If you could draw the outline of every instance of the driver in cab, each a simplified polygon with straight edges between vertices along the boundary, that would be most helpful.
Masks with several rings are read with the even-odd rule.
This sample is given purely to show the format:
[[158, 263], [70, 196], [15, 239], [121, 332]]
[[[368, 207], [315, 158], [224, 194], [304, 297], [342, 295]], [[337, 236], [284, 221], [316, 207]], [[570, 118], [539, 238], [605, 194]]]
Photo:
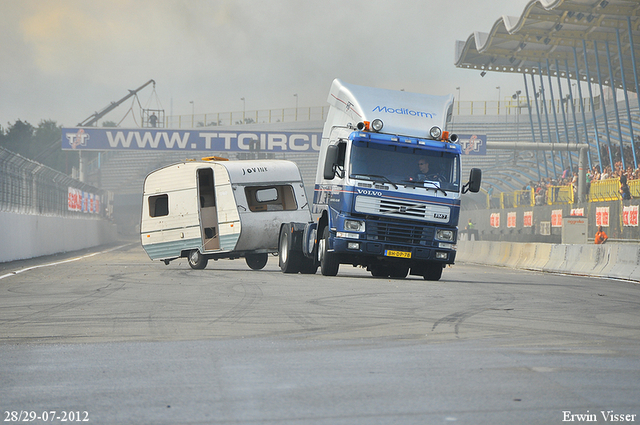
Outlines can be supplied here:
[[421, 158], [418, 162], [418, 166], [419, 172], [418, 172], [416, 180], [421, 182], [428, 181], [442, 181], [442, 178], [438, 172], [434, 170], [430, 170], [430, 164], [426, 158]]

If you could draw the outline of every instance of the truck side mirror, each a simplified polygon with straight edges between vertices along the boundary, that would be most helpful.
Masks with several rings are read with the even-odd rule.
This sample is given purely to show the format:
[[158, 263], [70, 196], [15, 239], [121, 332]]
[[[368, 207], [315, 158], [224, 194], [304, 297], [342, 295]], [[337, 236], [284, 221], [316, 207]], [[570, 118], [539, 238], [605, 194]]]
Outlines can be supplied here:
[[481, 181], [482, 175], [482, 171], [477, 168], [472, 168], [470, 172], [469, 180], [467, 184], [463, 188], [463, 193], [466, 193], [468, 191], [476, 193], [480, 190]]
[[335, 168], [337, 164], [338, 155], [339, 153], [339, 149], [337, 145], [330, 145], [327, 149], [325, 161], [324, 166], [323, 175], [324, 179], [328, 180], [332, 180], [335, 176]]

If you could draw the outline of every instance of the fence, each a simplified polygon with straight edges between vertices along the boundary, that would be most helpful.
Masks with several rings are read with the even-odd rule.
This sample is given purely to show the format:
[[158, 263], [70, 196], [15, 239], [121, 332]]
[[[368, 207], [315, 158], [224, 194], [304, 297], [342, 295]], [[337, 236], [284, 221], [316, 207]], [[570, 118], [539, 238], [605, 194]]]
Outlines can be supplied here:
[[112, 201], [109, 193], [78, 181], [64, 174], [0, 147], [0, 212], [12, 212], [22, 214], [31, 214], [61, 216], [84, 216], [93, 215], [97, 217], [110, 215], [110, 208], [104, 208]]
[[325, 121], [329, 110], [328, 106], [321, 107], [289, 108], [278, 109], [242, 111], [200, 114], [180, 115], [167, 117], [165, 127], [170, 128], [193, 128], [200, 127], [238, 125], [242, 124], [265, 123], [295, 122], [300, 121]]
[[[523, 113], [522, 110], [527, 110], [528, 106], [527, 97], [521, 96], [515, 99], [510, 97], [499, 101], [456, 101], [454, 105], [453, 113], [460, 116], [465, 115], [518, 115]], [[556, 111], [556, 113], [570, 113], [574, 110], [578, 113], [583, 112], [591, 112], [591, 104], [588, 98], [573, 99], [573, 106], [569, 100], [565, 99], [548, 100], [544, 102], [540, 99], [536, 99], [540, 110]], [[594, 110], [600, 110], [600, 96], [594, 97]], [[531, 107], [535, 109], [535, 103], [531, 103]]]
[[[548, 205], [572, 204], [575, 202], [573, 186], [569, 185], [563, 186], [550, 186], [546, 191], [543, 198], [536, 199], [536, 195], [534, 189], [526, 190], [519, 190], [511, 192], [502, 192], [497, 196], [499, 203], [501, 209], [510, 208], [515, 208], [521, 206]], [[616, 201], [621, 199], [620, 191], [620, 181], [616, 178], [594, 181], [589, 185], [588, 198], [588, 202]], [[630, 180], [628, 183], [632, 198], [640, 198], [640, 180]], [[495, 207], [495, 204], [487, 194], [487, 208]]]
[[[167, 116], [164, 123], [166, 128], [191, 128], [220, 125], [221, 126], [257, 123], [270, 123], [308, 121], [322, 121], [326, 119], [329, 107], [323, 106], [320, 107], [290, 108], [197, 114], [193, 113], [184, 115]], [[512, 115], [521, 114], [523, 109], [527, 108], [526, 96], [514, 100], [510, 98], [500, 101], [456, 101], [453, 110], [454, 115]], [[570, 104], [564, 100], [548, 100], [545, 104], [549, 111], [556, 110], [559, 114], [563, 109], [568, 113], [572, 110]], [[591, 106], [587, 98], [582, 99], [574, 99], [574, 106], [576, 113], [582, 111], [591, 112]], [[599, 96], [596, 100], [595, 109], [599, 109]], [[542, 101], [538, 100], [542, 109]]]

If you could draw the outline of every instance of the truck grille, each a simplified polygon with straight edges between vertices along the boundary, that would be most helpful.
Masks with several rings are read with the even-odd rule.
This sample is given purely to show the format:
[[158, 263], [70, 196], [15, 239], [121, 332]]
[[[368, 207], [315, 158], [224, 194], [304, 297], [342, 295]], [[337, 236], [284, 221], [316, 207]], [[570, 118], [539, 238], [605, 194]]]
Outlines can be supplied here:
[[391, 222], [380, 219], [370, 219], [366, 221], [367, 231], [367, 239], [390, 243], [400, 243], [404, 244], [430, 246], [434, 238], [435, 227], [431, 226], [426, 226], [400, 222]]
[[401, 200], [359, 195], [355, 199], [355, 211], [365, 214], [375, 214], [404, 219], [427, 220], [442, 223], [448, 223], [450, 218], [450, 208], [446, 206], [429, 204], [407, 200]]

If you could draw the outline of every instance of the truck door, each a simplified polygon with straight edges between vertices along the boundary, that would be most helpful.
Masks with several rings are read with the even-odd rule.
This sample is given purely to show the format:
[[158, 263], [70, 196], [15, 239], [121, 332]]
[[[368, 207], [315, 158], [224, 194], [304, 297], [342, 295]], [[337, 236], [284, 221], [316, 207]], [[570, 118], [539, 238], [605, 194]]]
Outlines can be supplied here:
[[217, 213], [214, 185], [213, 172], [212, 168], [202, 168], [197, 170], [198, 194], [199, 198], [200, 220], [204, 251], [219, 250], [220, 248]]

